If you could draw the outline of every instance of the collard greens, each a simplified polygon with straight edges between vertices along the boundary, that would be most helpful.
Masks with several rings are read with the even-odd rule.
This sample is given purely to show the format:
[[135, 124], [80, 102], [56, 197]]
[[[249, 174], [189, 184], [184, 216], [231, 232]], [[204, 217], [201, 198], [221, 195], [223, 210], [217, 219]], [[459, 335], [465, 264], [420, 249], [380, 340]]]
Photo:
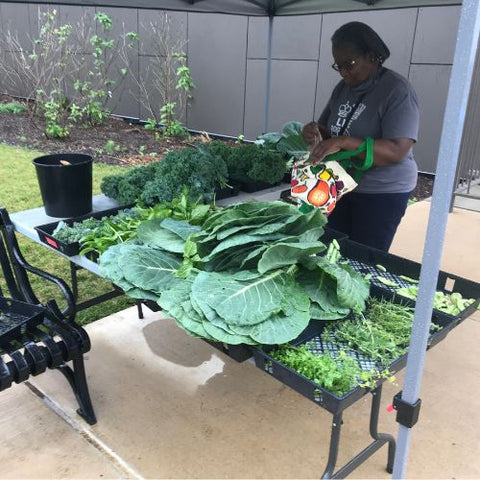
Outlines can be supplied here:
[[187, 222], [172, 219], [146, 222], [139, 228], [138, 237], [142, 245], [124, 244], [106, 252], [100, 259], [101, 272], [128, 292], [157, 296], [159, 305], [184, 329], [191, 335], [229, 344], [283, 344], [296, 338], [307, 326], [311, 318], [328, 319], [344, 318], [352, 310], [359, 311], [363, 309], [369, 292], [368, 283], [344, 263], [338, 263], [338, 252], [326, 247], [320, 240], [326, 220], [318, 209], [303, 215], [295, 206], [278, 201], [239, 203], [215, 212], [199, 227], [193, 227]]

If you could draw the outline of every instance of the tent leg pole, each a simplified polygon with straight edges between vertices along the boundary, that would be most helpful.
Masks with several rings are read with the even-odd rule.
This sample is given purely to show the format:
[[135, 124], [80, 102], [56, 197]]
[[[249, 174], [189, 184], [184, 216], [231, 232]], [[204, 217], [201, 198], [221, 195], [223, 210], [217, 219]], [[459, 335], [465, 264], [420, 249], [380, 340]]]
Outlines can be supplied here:
[[265, 97], [264, 114], [264, 118], [263, 133], [267, 133], [269, 129], [269, 120], [270, 98], [271, 73], [272, 55], [272, 45], [273, 23], [273, 16], [269, 16], [268, 28], [267, 49], [267, 55], [266, 78], [266, 88]]
[[[456, 46], [442, 130], [437, 169], [427, 229], [421, 269], [418, 296], [416, 304], [410, 344], [408, 355], [401, 400], [412, 405], [416, 403], [420, 392], [434, 298], [440, 265], [451, 198], [460, 149], [475, 61], [480, 29], [480, 0], [463, 0], [458, 31]], [[400, 424], [397, 441], [398, 445], [395, 457], [393, 472], [393, 479], [404, 479], [406, 474], [411, 429]]]

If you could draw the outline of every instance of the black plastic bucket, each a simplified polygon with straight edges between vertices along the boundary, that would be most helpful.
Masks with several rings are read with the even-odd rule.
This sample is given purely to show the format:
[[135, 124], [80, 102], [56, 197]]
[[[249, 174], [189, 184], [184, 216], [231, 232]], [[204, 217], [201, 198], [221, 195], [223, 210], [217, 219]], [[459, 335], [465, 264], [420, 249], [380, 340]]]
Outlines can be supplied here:
[[92, 159], [91, 155], [66, 153], [48, 155], [36, 158], [32, 161], [35, 166], [40, 189], [46, 214], [50, 216], [62, 218], [79, 216], [91, 212], [92, 208]]

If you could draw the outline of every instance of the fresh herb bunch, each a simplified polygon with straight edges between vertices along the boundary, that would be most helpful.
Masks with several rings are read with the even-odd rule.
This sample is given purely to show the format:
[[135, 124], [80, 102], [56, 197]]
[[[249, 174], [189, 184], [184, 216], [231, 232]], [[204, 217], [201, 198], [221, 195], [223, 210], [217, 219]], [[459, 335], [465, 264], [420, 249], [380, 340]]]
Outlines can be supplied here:
[[388, 301], [371, 298], [366, 312], [356, 314], [353, 320], [346, 320], [327, 327], [322, 335], [323, 340], [333, 342], [338, 345], [356, 350], [382, 365], [387, 365], [404, 354], [407, 350], [410, 341], [411, 331], [414, 315], [414, 310], [407, 306], [393, 303]]
[[309, 342], [298, 347], [289, 345], [280, 346], [268, 354], [273, 358], [337, 396], [341, 396], [360, 384], [359, 379], [361, 377], [362, 371], [355, 359], [347, 355], [344, 351], [340, 351], [338, 356], [334, 357], [328, 353], [320, 355], [314, 353], [309, 350]]

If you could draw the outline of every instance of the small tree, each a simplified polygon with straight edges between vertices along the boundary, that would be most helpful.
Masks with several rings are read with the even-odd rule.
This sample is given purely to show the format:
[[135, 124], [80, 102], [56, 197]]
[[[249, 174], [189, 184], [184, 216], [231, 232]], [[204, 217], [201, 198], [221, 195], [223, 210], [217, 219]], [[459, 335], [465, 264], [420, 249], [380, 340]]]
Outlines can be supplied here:
[[[76, 123], [98, 124], [104, 121], [110, 113], [106, 105], [119, 82], [113, 81], [111, 72], [113, 63], [119, 51], [130, 49], [136, 43], [137, 34], [132, 32], [115, 39], [111, 37], [112, 20], [104, 13], [96, 13], [92, 22], [84, 15], [74, 29], [71, 24], [62, 24], [55, 9], [40, 14], [38, 38], [32, 41], [32, 50], [29, 52], [22, 48], [15, 33], [8, 30], [3, 41], [3, 49], [9, 52], [11, 62], [1, 62], [0, 73], [4, 78], [5, 86], [12, 91], [19, 86], [25, 92], [27, 100], [34, 100], [32, 112], [43, 115], [46, 123], [45, 132], [47, 136], [62, 138], [67, 137]], [[121, 71], [121, 78], [128, 74], [127, 64]], [[97, 24], [100, 31], [99, 35], [92, 33]]]
[[162, 133], [166, 136], [185, 135], [186, 131], [179, 118], [186, 107], [191, 96], [191, 91], [195, 86], [187, 62], [187, 57], [184, 52], [185, 42], [173, 36], [171, 20], [168, 14], [163, 14], [160, 20], [150, 23], [144, 30], [149, 31], [153, 40], [153, 55], [150, 63], [142, 74], [135, 75], [130, 71], [140, 93], [139, 101], [146, 110], [148, 117], [146, 128], [153, 131], [158, 135]]

